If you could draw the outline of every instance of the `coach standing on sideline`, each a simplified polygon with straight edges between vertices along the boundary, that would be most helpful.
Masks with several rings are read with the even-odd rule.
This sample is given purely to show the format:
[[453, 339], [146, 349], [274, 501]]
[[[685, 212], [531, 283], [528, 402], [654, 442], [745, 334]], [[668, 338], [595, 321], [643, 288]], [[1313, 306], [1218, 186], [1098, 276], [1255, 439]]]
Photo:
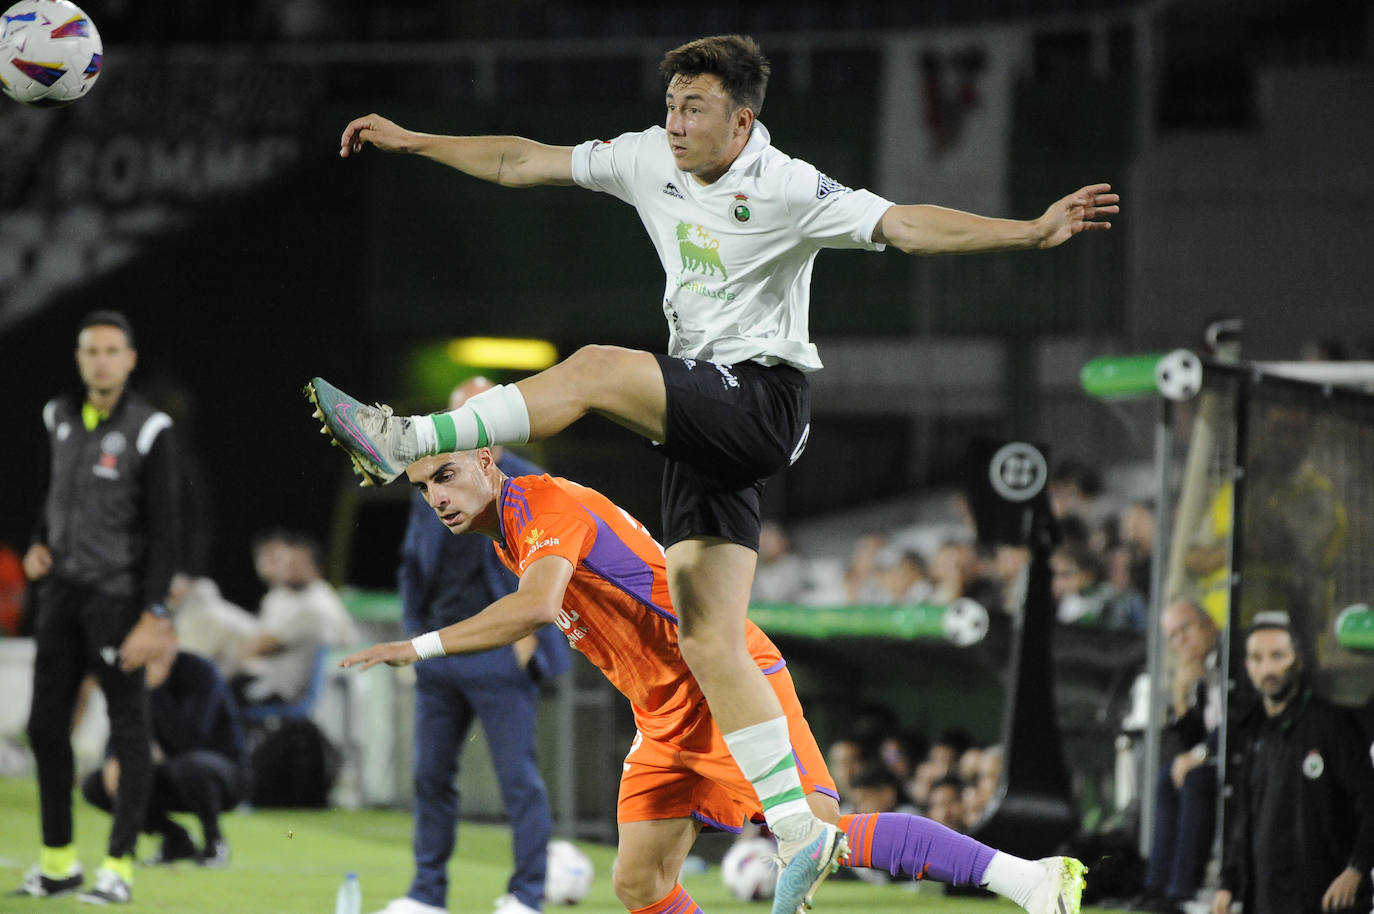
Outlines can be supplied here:
[[1213, 901], [1213, 914], [1227, 914], [1233, 901], [1242, 901], [1245, 914], [1321, 914], [1340, 911], [1369, 912], [1371, 904], [1370, 870], [1374, 865], [1374, 772], [1371, 768], [1368, 742], [1355, 715], [1314, 692], [1307, 680], [1299, 644], [1286, 613], [1258, 612], [1247, 632], [1244, 651], [1247, 676], [1262, 700], [1256, 721], [1245, 730], [1243, 758], [1236, 781], [1235, 821], [1229, 824], [1219, 890]]
[[39, 863], [29, 869], [17, 895], [48, 896], [74, 892], [82, 886], [83, 874], [74, 843], [71, 792], [75, 773], [69, 730], [80, 683], [88, 673], [94, 674], [107, 700], [112, 748], [122, 771], [106, 856], [83, 900], [103, 904], [131, 901], [133, 854], [150, 792], [152, 773], [144, 666], [174, 629], [164, 602], [175, 566], [179, 527], [176, 460], [170, 419], [126, 385], [138, 359], [130, 323], [115, 310], [89, 313], [78, 326], [76, 359], [85, 394], [58, 396], [43, 408], [51, 451], [49, 486], [35, 534], [22, 563], [29, 580], [45, 582], [38, 603], [33, 695], [28, 732], [37, 763], [43, 845]]

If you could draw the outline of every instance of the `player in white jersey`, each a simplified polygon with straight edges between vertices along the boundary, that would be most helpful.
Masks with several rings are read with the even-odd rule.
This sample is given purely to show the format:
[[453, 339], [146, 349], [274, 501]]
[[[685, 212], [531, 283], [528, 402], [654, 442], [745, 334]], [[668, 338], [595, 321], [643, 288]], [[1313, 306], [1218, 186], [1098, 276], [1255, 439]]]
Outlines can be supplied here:
[[663, 487], [663, 526], [670, 591], [680, 617], [679, 645], [742, 772], [753, 784], [787, 863], [774, 898], [773, 914], [794, 914], [847, 850], [843, 836], [811, 815], [803, 797], [780, 704], [747, 651], [744, 627], [758, 544], [759, 497], [763, 481], [801, 454], [809, 428], [809, 388], [803, 373], [821, 367], [807, 330], [810, 273], [815, 254], [823, 247], [881, 249], [888, 244], [915, 255], [1055, 247], [1082, 231], [1107, 229], [1119, 199], [1106, 184], [1090, 185], [1060, 199], [1034, 220], [995, 219], [930, 205], [896, 205], [865, 191], [853, 191], [774, 149], [759, 122], [770, 67], [756, 43], [743, 35], [697, 39], [668, 53], [659, 66], [667, 84], [665, 126], [577, 147], [552, 146], [517, 137], [436, 136], [407, 130], [376, 114], [353, 120], [342, 133], [340, 156], [356, 155], [364, 146], [423, 155], [470, 175], [505, 186], [579, 185], [612, 193], [637, 207], [668, 274], [663, 305], [671, 330], [670, 356], [608, 346], [588, 346], [544, 372], [473, 397], [459, 410], [433, 416], [396, 417], [388, 407], [370, 407], [317, 377], [306, 389], [328, 433], [344, 448], [366, 484], [389, 483], [419, 456], [548, 438], [589, 412], [598, 413], [656, 443], [667, 459]]
[[664, 298], [670, 333], [669, 354], [729, 364], [755, 360], [768, 364], [782, 362], [808, 372], [822, 367], [808, 334], [809, 282], [814, 258], [822, 248], [882, 249], [872, 235], [892, 203], [866, 190], [852, 191], [805, 162], [773, 148], [765, 125], [755, 121], [743, 148], [726, 173], [707, 185], [686, 179], [669, 154], [669, 133], [661, 127], [579, 145], [572, 150], [572, 177], [579, 186], [609, 193], [635, 206], [658, 252], [667, 277]]

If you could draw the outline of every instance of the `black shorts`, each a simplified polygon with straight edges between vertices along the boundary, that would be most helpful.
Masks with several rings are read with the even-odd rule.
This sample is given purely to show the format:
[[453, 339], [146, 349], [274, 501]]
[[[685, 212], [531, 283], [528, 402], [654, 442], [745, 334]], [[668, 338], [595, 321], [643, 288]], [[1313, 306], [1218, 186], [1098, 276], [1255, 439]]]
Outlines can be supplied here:
[[758, 550], [760, 501], [764, 480], [800, 457], [809, 433], [810, 404], [809, 383], [803, 373], [787, 365], [765, 366], [749, 361], [732, 365], [657, 355], [666, 388], [665, 442], [655, 445], [667, 458], [662, 487], [662, 515], [664, 546], [699, 536], [719, 537]]

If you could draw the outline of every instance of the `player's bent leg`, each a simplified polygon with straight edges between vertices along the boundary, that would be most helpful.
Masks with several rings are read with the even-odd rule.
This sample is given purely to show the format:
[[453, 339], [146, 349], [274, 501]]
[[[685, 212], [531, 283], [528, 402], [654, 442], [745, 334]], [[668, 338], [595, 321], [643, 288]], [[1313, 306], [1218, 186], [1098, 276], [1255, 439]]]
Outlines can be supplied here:
[[666, 388], [657, 358], [649, 352], [608, 345], [588, 345], [580, 348], [566, 359], [546, 370], [516, 383], [528, 410], [530, 440], [541, 440], [553, 436], [590, 412], [597, 413], [645, 438], [662, 442], [666, 435]]
[[620, 823], [618, 851], [612, 874], [612, 884], [616, 896], [627, 909], [633, 911], [652, 906], [672, 893], [677, 884], [682, 865], [701, 829], [701, 825], [689, 817]]
[[657, 359], [651, 353], [611, 346], [585, 346], [564, 361], [515, 385], [500, 385], [473, 396], [456, 409], [431, 415], [399, 416], [386, 404], [369, 406], [321, 378], [315, 378], [303, 389], [330, 440], [345, 450], [364, 485], [384, 485], [401, 475], [409, 463], [426, 456], [504, 444], [517, 445], [553, 436], [589, 412], [597, 412], [646, 437], [660, 441], [665, 437], [666, 390]]
[[[847, 866], [882, 869], [895, 876], [932, 880], [953, 885], [979, 885], [1013, 901], [1034, 914], [1079, 914], [1086, 868], [1074, 858], [1062, 857], [1027, 860], [998, 851], [932, 820], [899, 812], [842, 816], [838, 822], [848, 838], [851, 851]], [[825, 804], [812, 803], [823, 818], [829, 819]]]
[[679, 649], [706, 697], [713, 717], [723, 734], [783, 717], [783, 710], [770, 685], [751, 657], [746, 642], [746, 619], [757, 555], [752, 549], [720, 538], [702, 537], [675, 542], [665, 550], [669, 588], [679, 619]]

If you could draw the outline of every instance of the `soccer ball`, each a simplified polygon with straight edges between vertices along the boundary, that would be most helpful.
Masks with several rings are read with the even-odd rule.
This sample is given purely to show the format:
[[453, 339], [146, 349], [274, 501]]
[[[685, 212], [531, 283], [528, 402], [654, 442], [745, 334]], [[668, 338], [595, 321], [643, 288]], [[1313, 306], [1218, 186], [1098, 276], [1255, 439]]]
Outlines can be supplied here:
[[756, 901], [773, 897], [779, 873], [776, 844], [770, 839], [760, 835], [741, 839], [735, 842], [721, 861], [722, 881], [734, 897], [741, 901]]
[[593, 882], [594, 867], [587, 855], [569, 841], [555, 840], [549, 843], [545, 884], [545, 902], [551, 904], [571, 905], [580, 902], [587, 896]]
[[62, 106], [75, 101], [88, 92], [100, 74], [103, 57], [103, 46], [95, 25], [82, 10], [68, 0], [21, 0], [6, 11], [0, 21], [0, 90], [13, 99], [27, 105], [42, 107]]

